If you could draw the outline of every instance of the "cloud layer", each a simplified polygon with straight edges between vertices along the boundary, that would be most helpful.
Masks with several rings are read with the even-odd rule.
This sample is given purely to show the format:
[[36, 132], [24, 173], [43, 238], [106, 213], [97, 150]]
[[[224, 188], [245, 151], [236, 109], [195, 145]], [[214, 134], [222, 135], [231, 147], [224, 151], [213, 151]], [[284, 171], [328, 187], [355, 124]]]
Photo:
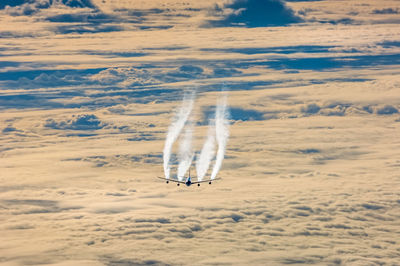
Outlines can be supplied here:
[[[8, 265], [270, 265], [300, 264], [307, 265], [397, 265], [400, 252], [398, 245], [400, 212], [399, 191], [400, 145], [398, 135], [400, 128], [400, 40], [398, 35], [397, 0], [371, 1], [362, 5], [357, 1], [230, 1], [215, 8], [215, 1], [180, 1], [164, 0], [142, 1], [17, 1], [0, 1], [0, 41], [0, 257], [2, 263]], [[166, 132], [187, 88], [197, 88], [197, 99], [192, 111], [194, 125], [192, 150], [201, 150], [208, 132], [209, 118], [215, 117], [215, 101], [222, 86], [229, 88], [230, 122], [230, 139], [218, 179], [214, 183], [189, 188], [163, 183], [157, 177], [163, 174], [163, 150]], [[169, 159], [172, 168], [179, 168], [179, 145], [174, 144]], [[210, 137], [209, 147], [215, 146], [215, 139]], [[205, 161], [214, 154], [205, 151]], [[207, 27], [202, 26], [209, 20], [214, 21]]]

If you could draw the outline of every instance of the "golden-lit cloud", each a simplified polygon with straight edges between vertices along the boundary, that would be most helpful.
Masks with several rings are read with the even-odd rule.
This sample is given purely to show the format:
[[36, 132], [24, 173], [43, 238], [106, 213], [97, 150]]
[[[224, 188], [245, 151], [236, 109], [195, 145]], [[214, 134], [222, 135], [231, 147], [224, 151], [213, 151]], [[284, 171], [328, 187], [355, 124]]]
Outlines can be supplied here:
[[[213, 1], [31, 0], [21, 1], [1, 1], [0, 6], [0, 204], [1, 265], [271, 265], [294, 264], [343, 265], [396, 265], [398, 261], [399, 180], [400, 42], [398, 34], [398, 0], [377, 1], [277, 1]], [[229, 90], [230, 136], [219, 177], [212, 185], [184, 187], [162, 182], [156, 177], [163, 175], [163, 149], [168, 128], [186, 90], [195, 90], [197, 97], [192, 110], [192, 149], [198, 156], [204, 144], [222, 88]], [[179, 144], [173, 144], [170, 157], [171, 177], [175, 177], [179, 163]], [[268, 7], [274, 7], [278, 18], [268, 13]], [[195, 180], [196, 172], [192, 165], [191, 173]], [[212, 174], [207, 170], [205, 180]]]

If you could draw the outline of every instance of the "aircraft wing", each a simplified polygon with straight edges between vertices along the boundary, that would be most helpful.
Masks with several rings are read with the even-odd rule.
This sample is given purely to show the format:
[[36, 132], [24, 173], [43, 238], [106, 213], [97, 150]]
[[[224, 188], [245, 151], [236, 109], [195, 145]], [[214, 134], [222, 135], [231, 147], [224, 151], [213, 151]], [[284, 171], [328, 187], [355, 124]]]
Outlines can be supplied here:
[[208, 182], [212, 182], [216, 180], [220, 180], [222, 178], [216, 178], [214, 179], [210, 180], [212, 179], [207, 180], [197, 181], [192, 182], [191, 184], [195, 184], [207, 182], [210, 183]]
[[164, 177], [158, 177], [158, 178], [163, 180], [166, 181], [178, 183], [185, 184], [185, 181], [180, 181], [176, 179], [171, 178], [169, 179], [168, 179]]

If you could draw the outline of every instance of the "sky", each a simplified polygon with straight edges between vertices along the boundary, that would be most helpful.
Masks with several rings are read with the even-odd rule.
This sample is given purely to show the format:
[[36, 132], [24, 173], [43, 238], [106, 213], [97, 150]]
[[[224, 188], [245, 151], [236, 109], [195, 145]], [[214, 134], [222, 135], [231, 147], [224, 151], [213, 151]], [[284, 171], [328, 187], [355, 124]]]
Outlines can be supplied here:
[[[398, 265], [400, 229], [400, 113], [400, 0], [229, 0], [180, 1], [169, 0], [4, 0], [0, 2], [0, 221], [0, 265], [289, 265]], [[229, 138], [218, 178], [213, 184], [189, 187], [166, 184], [156, 176], [164, 176], [163, 151], [168, 130], [188, 91], [196, 91], [191, 118], [194, 152], [199, 153], [209, 132], [208, 123], [222, 94], [226, 95], [229, 113]], [[172, 147], [171, 176], [177, 176], [179, 144], [184, 138], [183, 134]], [[194, 164], [191, 173], [196, 176]]]

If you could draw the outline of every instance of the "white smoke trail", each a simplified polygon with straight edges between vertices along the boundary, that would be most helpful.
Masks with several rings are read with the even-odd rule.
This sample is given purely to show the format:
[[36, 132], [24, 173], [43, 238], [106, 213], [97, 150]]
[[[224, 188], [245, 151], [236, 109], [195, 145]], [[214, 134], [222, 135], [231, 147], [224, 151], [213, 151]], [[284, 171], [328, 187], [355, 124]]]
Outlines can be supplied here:
[[193, 158], [194, 154], [192, 150], [192, 144], [193, 126], [191, 122], [191, 120], [185, 129], [185, 132], [182, 141], [180, 142], [178, 158], [179, 158], [179, 163], [177, 172], [178, 172], [177, 176], [179, 181], [183, 181], [185, 174], [188, 170], [192, 163]]
[[210, 122], [208, 128], [208, 135], [199, 156], [196, 161], [196, 167], [197, 177], [199, 181], [203, 180], [203, 179], [206, 174], [215, 153], [215, 124], [213, 120], [210, 120]]
[[170, 178], [170, 161], [172, 148], [174, 143], [180, 134], [184, 127], [192, 111], [194, 103], [195, 97], [195, 92], [193, 91], [190, 93], [186, 93], [183, 98], [182, 104], [180, 108], [175, 117], [175, 119], [170, 126], [167, 135], [163, 152], [163, 162], [165, 178], [168, 179]]
[[212, 172], [211, 176], [211, 180], [215, 179], [222, 165], [222, 162], [224, 158], [226, 147], [227, 142], [229, 137], [229, 123], [228, 118], [227, 99], [227, 95], [224, 95], [218, 102], [216, 110], [215, 125], [216, 139], [218, 144], [218, 148], [217, 152], [216, 159]]

